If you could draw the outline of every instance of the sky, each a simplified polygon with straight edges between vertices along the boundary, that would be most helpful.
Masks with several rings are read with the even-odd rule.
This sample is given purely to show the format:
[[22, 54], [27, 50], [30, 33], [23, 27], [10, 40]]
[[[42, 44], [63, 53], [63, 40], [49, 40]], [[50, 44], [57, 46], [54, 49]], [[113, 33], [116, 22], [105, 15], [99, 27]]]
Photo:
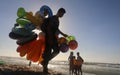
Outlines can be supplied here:
[[19, 7], [23, 7], [26, 11], [31, 11], [34, 13], [39, 10], [41, 6], [46, 5], [48, 5], [52, 10], [54, 14], [55, 15], [58, 9], [62, 7], [66, 9], [66, 14], [61, 18], [60, 19], [60, 30], [69, 35], [75, 36], [76, 39], [78, 43], [78, 48], [75, 50], [70, 50], [66, 53], [61, 53], [56, 57], [52, 60], [68, 60], [68, 57], [71, 51], [75, 52], [74, 53], [75, 56], [76, 54], [76, 52], [80, 52], [81, 57], [83, 58], [85, 62], [94, 62], [113, 63], [120, 63], [120, 18], [120, 0], [2, 0], [0, 3], [0, 21], [1, 25], [0, 30], [0, 56], [4, 56], [21, 57], [18, 55], [20, 54], [16, 52], [16, 48], [19, 46], [16, 44], [16, 40], [10, 39], [9, 36], [8, 36], [12, 28], [16, 22], [17, 16], [17, 10]]

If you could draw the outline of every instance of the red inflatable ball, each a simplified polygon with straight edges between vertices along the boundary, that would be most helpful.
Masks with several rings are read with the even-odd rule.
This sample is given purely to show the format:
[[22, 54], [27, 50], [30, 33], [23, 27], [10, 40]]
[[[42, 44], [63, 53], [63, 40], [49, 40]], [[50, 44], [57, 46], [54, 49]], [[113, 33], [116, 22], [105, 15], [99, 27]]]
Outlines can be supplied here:
[[76, 40], [72, 40], [67, 44], [69, 44], [69, 48], [72, 50], [75, 50], [78, 46], [78, 44]]
[[65, 43], [62, 43], [60, 46], [59, 50], [64, 53], [68, 51], [69, 50], [69, 46]]

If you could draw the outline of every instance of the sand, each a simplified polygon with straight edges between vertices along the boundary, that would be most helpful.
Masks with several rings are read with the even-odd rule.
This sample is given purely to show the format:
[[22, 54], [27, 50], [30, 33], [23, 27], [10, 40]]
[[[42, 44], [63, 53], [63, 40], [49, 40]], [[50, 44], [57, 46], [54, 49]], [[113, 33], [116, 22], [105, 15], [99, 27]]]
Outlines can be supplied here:
[[[0, 64], [0, 75], [44, 75], [46, 74], [43, 74], [42, 69], [42, 67], [37, 68], [39, 67], [32, 67], [20, 65], [16, 65], [6, 64]], [[60, 73], [50, 70], [49, 71], [50, 74], [48, 75], [66, 75], [61, 73]]]

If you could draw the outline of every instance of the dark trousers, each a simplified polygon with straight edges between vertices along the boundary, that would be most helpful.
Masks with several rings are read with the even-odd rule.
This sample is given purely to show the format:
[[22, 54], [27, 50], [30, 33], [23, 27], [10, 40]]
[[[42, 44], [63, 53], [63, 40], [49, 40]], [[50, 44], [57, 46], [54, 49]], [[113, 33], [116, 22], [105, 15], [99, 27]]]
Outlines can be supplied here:
[[46, 37], [46, 39], [45, 46], [46, 44], [45, 50], [43, 54], [43, 58], [44, 60], [43, 65], [43, 69], [46, 70], [47, 70], [47, 68], [49, 61], [57, 55], [58, 55], [60, 51], [59, 50], [58, 42], [57, 41], [56, 36], [54, 39], [50, 39], [52, 40], [52, 45], [48, 39], [48, 37]]

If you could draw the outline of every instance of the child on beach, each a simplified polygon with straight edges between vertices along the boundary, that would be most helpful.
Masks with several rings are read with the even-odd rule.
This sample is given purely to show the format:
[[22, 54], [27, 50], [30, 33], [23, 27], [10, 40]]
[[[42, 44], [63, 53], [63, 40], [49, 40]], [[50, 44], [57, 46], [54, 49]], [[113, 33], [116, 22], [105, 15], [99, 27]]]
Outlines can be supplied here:
[[69, 63], [69, 74], [72, 75], [80, 75], [79, 71], [80, 73], [81, 71], [81, 75], [82, 75], [82, 65], [84, 61], [82, 58], [79, 54], [79, 52], [77, 52], [77, 60], [75, 56], [73, 56], [73, 52], [71, 52], [69, 58], [68, 57]]
[[78, 65], [77, 64], [77, 60], [75, 56], [73, 56], [73, 62], [72, 60], [73, 64], [72, 72], [73, 74], [71, 75], [75, 74], [73, 75], [79, 75], [77, 73], [78, 69], [77, 71]]

